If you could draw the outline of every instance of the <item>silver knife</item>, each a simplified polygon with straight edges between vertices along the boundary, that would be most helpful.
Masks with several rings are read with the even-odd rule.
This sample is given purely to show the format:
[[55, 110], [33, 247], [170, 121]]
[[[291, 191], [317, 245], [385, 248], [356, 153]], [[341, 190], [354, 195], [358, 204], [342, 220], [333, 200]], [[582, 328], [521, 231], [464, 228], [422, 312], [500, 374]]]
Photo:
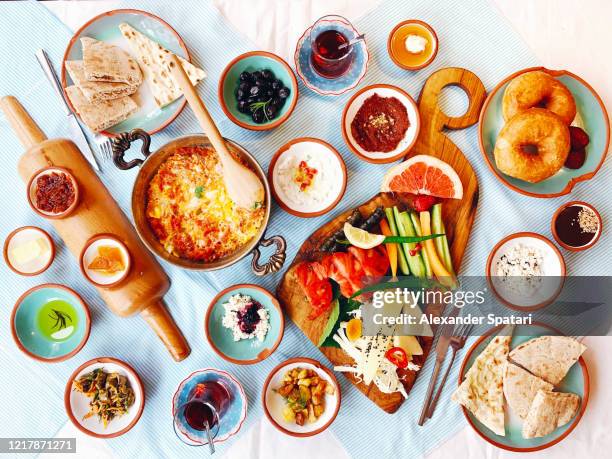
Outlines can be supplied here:
[[76, 117], [70, 108], [65, 98], [60, 81], [47, 54], [43, 49], [39, 49], [36, 53], [36, 57], [44, 72], [62, 103], [68, 119], [68, 126], [71, 134], [71, 138], [85, 157], [95, 170], [100, 170], [95, 157], [84, 133]]
[[[454, 325], [444, 324], [439, 327], [440, 333], [435, 350], [436, 354], [436, 361], [425, 398], [422, 410], [418, 423], [419, 427], [424, 424], [436, 384], [439, 373], [447, 353], [454, 328]], [[457, 316], [461, 309], [453, 306], [453, 308], [447, 317], [453, 317]]]

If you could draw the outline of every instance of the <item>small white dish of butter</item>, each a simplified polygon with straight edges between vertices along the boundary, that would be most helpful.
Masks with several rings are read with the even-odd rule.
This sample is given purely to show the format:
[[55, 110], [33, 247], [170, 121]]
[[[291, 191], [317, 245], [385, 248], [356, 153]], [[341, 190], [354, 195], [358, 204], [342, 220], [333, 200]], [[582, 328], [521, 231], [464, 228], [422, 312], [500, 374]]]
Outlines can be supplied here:
[[32, 226], [18, 228], [8, 235], [5, 241], [3, 253], [6, 264], [15, 272], [21, 275], [30, 276], [38, 275], [46, 270], [51, 264], [55, 255], [55, 247], [52, 239], [48, 233], [40, 228]]

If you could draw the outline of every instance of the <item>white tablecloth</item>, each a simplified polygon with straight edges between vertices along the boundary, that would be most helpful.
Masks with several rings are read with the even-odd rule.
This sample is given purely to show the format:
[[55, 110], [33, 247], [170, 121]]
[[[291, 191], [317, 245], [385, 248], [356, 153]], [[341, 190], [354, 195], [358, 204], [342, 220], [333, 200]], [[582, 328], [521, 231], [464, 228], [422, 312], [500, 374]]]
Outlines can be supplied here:
[[[532, 49], [546, 67], [568, 69], [582, 76], [596, 88], [608, 109], [612, 109], [612, 87], [609, 83], [612, 67], [610, 52], [612, 45], [612, 29], [609, 22], [612, 17], [612, 2], [608, 0], [492, 0]], [[354, 20], [378, 4], [378, 0], [212, 0], [228, 20], [261, 48], [278, 54], [292, 62], [295, 42], [306, 27], [323, 14], [336, 13]], [[612, 345], [612, 337], [590, 337], [583, 342], [590, 348], [585, 355], [589, 367], [592, 385], [588, 409], [575, 431], [563, 442], [542, 452], [532, 453], [529, 457], [546, 458], [589, 458], [608, 457], [612, 448], [612, 393], [605, 383], [612, 380], [612, 361], [605, 350]], [[340, 441], [327, 431], [311, 439], [293, 439], [276, 430], [263, 418], [247, 432], [242, 432], [240, 437], [226, 454], [227, 458], [298, 459], [327, 458], [344, 459], [348, 456]], [[429, 458], [444, 459], [449, 457], [470, 458], [494, 458], [519, 457], [521, 453], [512, 453], [497, 449], [482, 440], [469, 426], [429, 454]], [[46, 2], [47, 7], [71, 28], [75, 29], [95, 15], [114, 8], [113, 0], [69, 2], [68, 1]], [[68, 423], [56, 436], [77, 438], [78, 452], [73, 458], [113, 458], [112, 452], [103, 441], [87, 437]], [[356, 428], [363, 428], [367, 436], [367, 426], [356, 416]]]

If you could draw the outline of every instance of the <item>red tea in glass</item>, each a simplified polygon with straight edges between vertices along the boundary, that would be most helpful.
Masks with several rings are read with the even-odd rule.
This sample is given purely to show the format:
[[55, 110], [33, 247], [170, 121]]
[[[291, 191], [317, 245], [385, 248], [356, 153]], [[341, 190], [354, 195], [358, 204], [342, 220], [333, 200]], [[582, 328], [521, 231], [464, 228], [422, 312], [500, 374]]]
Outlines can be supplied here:
[[315, 71], [322, 76], [326, 78], [336, 78], [347, 72], [351, 66], [352, 60], [351, 46], [348, 46], [349, 40], [345, 35], [338, 31], [333, 29], [329, 29], [322, 32], [317, 35], [312, 42], [311, 63]]
[[202, 383], [198, 383], [193, 390], [188, 402], [183, 407], [183, 415], [187, 423], [194, 429], [204, 431], [207, 422], [209, 427], [213, 427], [226, 411], [230, 401], [230, 396], [228, 391], [221, 383], [214, 381], [209, 381]]

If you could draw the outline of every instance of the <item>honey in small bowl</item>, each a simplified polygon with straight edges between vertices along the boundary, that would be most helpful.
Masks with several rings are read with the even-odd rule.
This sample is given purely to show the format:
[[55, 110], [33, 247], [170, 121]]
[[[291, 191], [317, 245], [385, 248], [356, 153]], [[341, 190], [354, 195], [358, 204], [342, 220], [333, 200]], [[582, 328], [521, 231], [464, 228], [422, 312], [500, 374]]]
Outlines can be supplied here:
[[427, 24], [421, 21], [415, 20], [408, 20], [397, 25], [392, 31], [389, 37], [388, 44], [388, 51], [392, 60], [400, 67], [410, 70], [417, 70], [423, 68], [431, 63], [434, 59], [437, 53], [438, 47], [438, 42], [437, 37], [433, 29]]

